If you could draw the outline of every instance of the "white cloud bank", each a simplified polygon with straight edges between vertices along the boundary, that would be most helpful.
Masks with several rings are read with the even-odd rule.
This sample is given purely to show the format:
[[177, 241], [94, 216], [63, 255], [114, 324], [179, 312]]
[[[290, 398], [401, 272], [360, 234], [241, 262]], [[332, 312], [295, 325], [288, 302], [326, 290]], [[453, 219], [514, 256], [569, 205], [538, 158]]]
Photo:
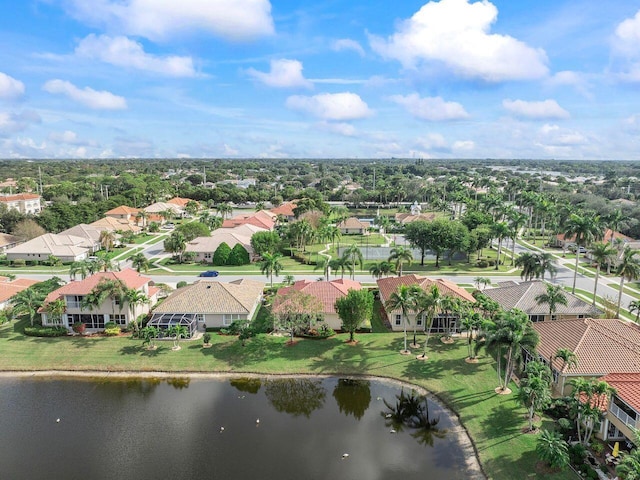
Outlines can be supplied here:
[[406, 96], [398, 95], [391, 96], [390, 100], [404, 107], [413, 116], [420, 119], [430, 121], [448, 121], [466, 119], [469, 115], [461, 104], [454, 102], [446, 102], [440, 97], [427, 97], [421, 98], [418, 94], [414, 93]]
[[42, 89], [52, 94], [62, 94], [75, 101], [92, 109], [103, 110], [119, 110], [127, 108], [126, 100], [122, 97], [113, 94], [107, 91], [97, 91], [87, 87], [81, 89], [69, 82], [57, 79], [46, 81]]
[[345, 121], [361, 119], [371, 116], [373, 113], [365, 102], [356, 94], [348, 92], [343, 93], [329, 94], [321, 94], [313, 96], [302, 96], [298, 95], [287, 98], [286, 105], [289, 109], [309, 114], [319, 119], [333, 121]]
[[66, 4], [70, 14], [81, 21], [113, 31], [144, 37], [154, 41], [163, 41], [176, 35], [191, 34], [195, 32], [206, 32], [230, 40], [244, 40], [274, 34], [274, 27], [269, 0], [108, 0], [71, 0]]
[[622, 80], [632, 82], [640, 82], [640, 9], [634, 17], [626, 19], [619, 24], [612, 39], [612, 53], [616, 60], [616, 68], [619, 68], [619, 75]]
[[304, 67], [300, 61], [288, 59], [279, 59], [270, 61], [270, 72], [262, 72], [251, 68], [246, 71], [249, 75], [267, 86], [279, 88], [293, 88], [297, 87], [308, 88], [313, 88], [313, 83], [303, 77], [302, 71]]
[[6, 112], [0, 111], [0, 137], [17, 133], [26, 129], [31, 125], [41, 123], [41, 117], [36, 111], [27, 110], [20, 113]]
[[440, 2], [430, 1], [410, 18], [401, 22], [395, 33], [386, 39], [371, 34], [370, 41], [372, 49], [385, 58], [398, 60], [406, 69], [416, 69], [441, 65], [461, 77], [473, 79], [481, 79], [487, 82], [534, 79], [545, 77], [548, 73], [546, 53], [541, 49], [534, 48], [508, 35], [494, 34], [490, 33], [491, 25], [497, 20], [498, 10], [494, 5], [486, 0], [471, 3], [467, 0], [441, 0]]
[[20, 97], [24, 94], [25, 90], [24, 84], [20, 81], [4, 73], [0, 72], [0, 99], [7, 99], [12, 100]]
[[332, 49], [336, 51], [353, 51], [357, 53], [364, 58], [365, 52], [361, 45], [357, 41], [350, 39], [338, 39], [332, 44]]
[[504, 99], [502, 104], [504, 108], [516, 117], [530, 119], [562, 119], [569, 118], [570, 114], [558, 104], [555, 100], [549, 99], [542, 101], [529, 101]]
[[75, 50], [77, 56], [94, 59], [117, 66], [136, 69], [176, 77], [193, 77], [197, 75], [191, 57], [171, 56], [157, 56], [146, 53], [141, 44], [122, 36], [112, 37], [101, 35], [90, 34], [79, 43]]

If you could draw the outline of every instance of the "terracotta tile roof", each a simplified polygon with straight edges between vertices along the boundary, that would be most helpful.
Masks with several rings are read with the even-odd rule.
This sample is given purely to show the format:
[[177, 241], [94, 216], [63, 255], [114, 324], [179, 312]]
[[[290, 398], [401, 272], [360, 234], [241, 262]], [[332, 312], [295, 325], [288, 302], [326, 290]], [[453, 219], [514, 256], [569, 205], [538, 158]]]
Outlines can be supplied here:
[[640, 414], [640, 373], [611, 373], [599, 379], [605, 381], [612, 387], [616, 389], [616, 395]]
[[[576, 375], [588, 375], [592, 376], [605, 375], [614, 372], [627, 372], [640, 373], [640, 326], [632, 323], [614, 319], [595, 319], [587, 318], [533, 323], [533, 327], [538, 333], [541, 339], [536, 351], [544, 358], [548, 359], [552, 358], [558, 349], [565, 348], [573, 352], [577, 358], [577, 366], [570, 369], [566, 366], [561, 372]], [[564, 362], [559, 359], [555, 359], [552, 366], [560, 372]]]
[[380, 291], [380, 297], [385, 304], [393, 293], [397, 291], [398, 287], [402, 285], [419, 285], [421, 289], [428, 291], [432, 285], [436, 285], [441, 295], [451, 296], [463, 299], [471, 302], [475, 302], [475, 298], [468, 292], [451, 281], [443, 279], [431, 279], [427, 277], [418, 276], [413, 274], [397, 277], [389, 277], [376, 280]]
[[279, 206], [274, 208], [269, 211], [276, 215], [282, 215], [285, 217], [295, 217], [293, 210], [296, 206], [296, 202], [285, 202]]
[[[548, 304], [538, 304], [535, 298], [540, 295], [546, 293], [546, 282], [537, 280], [523, 283], [484, 289], [483, 293], [500, 304], [503, 309], [508, 310], [516, 308], [521, 310], [529, 315], [549, 315], [549, 309]], [[564, 292], [567, 300], [567, 306], [561, 305], [556, 306], [556, 315], [574, 315], [597, 316], [602, 313], [599, 309], [584, 301], [568, 292]]]
[[272, 230], [275, 225], [275, 214], [262, 210], [254, 213], [240, 214], [230, 219], [225, 220], [222, 225], [223, 228], [231, 228], [247, 224], [253, 225], [266, 230]]
[[153, 313], [189, 313], [212, 314], [248, 314], [259, 300], [263, 293], [265, 283], [247, 279], [242, 279], [227, 283], [216, 280], [203, 279], [193, 284], [181, 288], [173, 292], [155, 309]]
[[200, 203], [196, 201], [191, 199], [179, 197], [175, 197], [165, 202], [168, 203], [177, 205], [181, 207], [185, 207], [188, 202], [193, 201], [194, 201], [199, 204]]
[[39, 199], [41, 195], [27, 193], [24, 193], [20, 194], [10, 195], [4, 196], [0, 196], [0, 202], [4, 202], [21, 201]]
[[120, 280], [130, 289], [139, 289], [144, 285], [151, 281], [151, 278], [142, 276], [133, 269], [128, 268], [119, 272], [99, 272], [80, 281], [72, 281], [52, 292], [45, 298], [44, 305], [66, 295], [86, 295], [104, 278], [112, 280]]
[[16, 294], [39, 282], [38, 280], [25, 279], [23, 278], [8, 282], [4, 281], [0, 283], [0, 303], [3, 303], [8, 300]]
[[349, 289], [361, 290], [362, 286], [359, 282], [346, 279], [339, 279], [331, 281], [317, 281], [301, 280], [288, 287], [283, 287], [279, 289], [276, 296], [280, 298], [293, 290], [297, 290], [314, 296], [322, 302], [325, 314], [336, 314], [335, 305], [336, 300], [347, 295]]
[[350, 217], [345, 220], [337, 224], [337, 227], [343, 229], [367, 229], [371, 226], [369, 222], [365, 222], [361, 221], [355, 217]]
[[111, 215], [128, 215], [137, 214], [139, 211], [139, 209], [123, 205], [120, 206], [106, 212], [105, 213], [106, 216]]
[[118, 231], [126, 231], [139, 232], [141, 228], [132, 223], [130, 223], [126, 220], [107, 216], [103, 218], [91, 223], [90, 225], [100, 230]]
[[405, 224], [410, 223], [416, 221], [434, 221], [438, 214], [432, 213], [421, 213], [417, 215], [413, 215], [410, 213], [397, 213], [395, 216], [396, 221]]
[[[606, 229], [604, 233], [603, 241], [607, 242], [611, 242], [612, 234], [614, 239], [621, 239], [627, 242], [632, 241], [633, 239], [621, 233], [616, 231], [612, 231], [611, 229]], [[575, 241], [575, 235], [566, 238], [564, 234], [557, 234], [556, 237], [558, 241], [562, 241], [573, 242]]]

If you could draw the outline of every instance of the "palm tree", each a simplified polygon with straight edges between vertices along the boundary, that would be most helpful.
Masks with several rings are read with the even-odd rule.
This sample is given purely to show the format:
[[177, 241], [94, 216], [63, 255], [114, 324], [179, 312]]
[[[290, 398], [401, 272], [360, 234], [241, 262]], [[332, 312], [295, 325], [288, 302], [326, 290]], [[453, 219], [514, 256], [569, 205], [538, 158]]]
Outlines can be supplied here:
[[395, 273], [395, 268], [390, 262], [386, 261], [381, 261], [376, 263], [375, 263], [370, 266], [369, 271], [373, 277], [379, 279], [390, 274]]
[[534, 431], [533, 421], [536, 412], [546, 407], [551, 400], [551, 391], [548, 378], [549, 373], [537, 374], [531, 374], [532, 370], [546, 371], [550, 370], [541, 362], [531, 361], [525, 369], [527, 376], [521, 380], [518, 393], [518, 399], [528, 410], [529, 431]]
[[417, 301], [417, 305], [418, 315], [423, 315], [425, 320], [426, 336], [422, 358], [426, 359], [426, 352], [432, 329], [434, 318], [439, 310], [443, 298], [440, 294], [438, 287], [434, 283], [429, 291], [425, 294], [418, 296]]
[[100, 234], [99, 238], [99, 242], [102, 247], [108, 252], [113, 246], [115, 242], [116, 238], [115, 233], [111, 231], [107, 230], [103, 230]]
[[180, 338], [186, 338], [189, 334], [189, 332], [185, 326], [180, 324], [174, 324], [168, 328], [166, 332], [167, 336], [172, 337], [173, 339], [174, 345], [171, 349], [175, 351], [180, 350], [179, 342]]
[[132, 265], [136, 270], [139, 274], [141, 271], [148, 272], [150, 265], [150, 263], [146, 256], [141, 252], [139, 252], [128, 258], [132, 263]]
[[[71, 280], [75, 280], [77, 274], [80, 274], [82, 281], [88, 276], [89, 272], [89, 265], [87, 261], [75, 261], [71, 263], [69, 273]], [[96, 272], [91, 272], [94, 273]]]
[[410, 265], [413, 259], [413, 255], [412, 251], [408, 248], [401, 246], [394, 246], [390, 251], [390, 255], [388, 259], [389, 262], [395, 262], [395, 268], [398, 273], [398, 276], [402, 276], [403, 264], [406, 263]]
[[597, 289], [600, 273], [602, 263], [607, 262], [608, 265], [613, 256], [615, 251], [611, 244], [603, 242], [599, 242], [592, 245], [591, 250], [591, 256], [594, 262], [596, 262], [596, 274], [594, 282], [594, 286], [592, 303], [595, 307], [597, 295]]
[[577, 357], [574, 352], [569, 349], [565, 348], [559, 348], [556, 352], [553, 359], [560, 359], [564, 362], [560, 370], [562, 372], [565, 367], [571, 368], [577, 366]]
[[179, 263], [182, 263], [182, 258], [184, 253], [186, 249], [187, 243], [186, 239], [182, 233], [178, 231], [174, 231], [163, 243], [164, 249], [168, 252], [178, 256]]
[[546, 272], [550, 273], [552, 280], [557, 272], [557, 269], [555, 265], [556, 261], [554, 257], [551, 253], [541, 252], [536, 255], [536, 279], [538, 275], [544, 280]]
[[51, 318], [53, 324], [62, 324], [62, 316], [66, 309], [66, 303], [61, 297], [48, 303], [43, 309]]
[[141, 210], [136, 214], [135, 220], [136, 218], [136, 225], [138, 224], [139, 220], [142, 220], [142, 228], [144, 229], [146, 225], [146, 220], [147, 220], [149, 215], [146, 211], [142, 210]]
[[403, 353], [409, 353], [407, 345], [407, 323], [409, 320], [409, 312], [417, 309], [416, 301], [421, 290], [417, 285], [400, 285], [397, 290], [391, 294], [389, 299], [386, 303], [385, 307], [388, 312], [400, 309], [402, 315], [404, 334], [404, 348]]
[[346, 257], [339, 257], [331, 260], [329, 267], [333, 270], [337, 272], [339, 269], [341, 272], [341, 278], [344, 278], [345, 269], [351, 273], [353, 271], [349, 259]]
[[263, 260], [259, 263], [261, 272], [270, 278], [271, 288], [273, 288], [273, 275], [279, 276], [280, 271], [284, 268], [281, 262], [282, 256], [280, 253], [271, 253], [267, 252], [262, 255]]
[[616, 318], [619, 318], [620, 311], [623, 292], [624, 282], [637, 280], [640, 276], [640, 261], [637, 256], [640, 252], [639, 250], [632, 249], [627, 245], [624, 250], [615, 274], [621, 277], [620, 281], [618, 298], [616, 312]]
[[139, 326], [137, 321], [136, 310], [137, 306], [146, 304], [150, 302], [149, 298], [143, 291], [135, 289], [127, 289], [125, 294], [127, 303], [128, 303], [130, 314], [130, 322], [133, 322], [136, 330], [138, 330]]
[[92, 292], [96, 297], [95, 301], [98, 308], [106, 299], [111, 299], [112, 309], [112, 314], [115, 314], [115, 305], [119, 305], [119, 310], [122, 311], [124, 304], [127, 299], [127, 293], [128, 289], [124, 282], [119, 279], [114, 280], [106, 278], [102, 278], [92, 290]]
[[498, 238], [498, 245], [497, 258], [495, 268], [497, 271], [499, 268], [500, 261], [502, 249], [502, 243], [503, 239], [509, 236], [510, 230], [507, 224], [503, 222], [497, 222], [492, 225], [492, 231], [494, 238]]
[[568, 302], [562, 286], [560, 285], [554, 285], [548, 283], [546, 286], [546, 292], [535, 297], [535, 299], [538, 305], [548, 304], [549, 308], [549, 315], [553, 316], [557, 310], [558, 305], [567, 306]]
[[628, 480], [640, 480], [640, 431], [636, 429], [633, 429], [635, 447], [628, 453], [622, 453], [619, 463], [616, 468], [616, 474]]
[[534, 278], [537, 274], [537, 254], [529, 252], [525, 252], [520, 254], [515, 261], [515, 266], [522, 268], [521, 274], [521, 278], [528, 281]]
[[565, 469], [569, 464], [570, 460], [567, 443], [558, 432], [547, 430], [543, 430], [538, 439], [536, 445], [536, 454], [552, 468]]
[[629, 303], [628, 309], [630, 313], [632, 313], [636, 312], [636, 317], [635, 319], [636, 323], [640, 323], [640, 300], [634, 300]]
[[565, 225], [565, 240], [574, 237], [576, 245], [576, 257], [573, 284], [571, 293], [575, 295], [575, 289], [579, 265], [580, 249], [581, 246], [585, 247], [599, 238], [602, 234], [602, 230], [599, 216], [571, 214]]
[[351, 266], [351, 271], [352, 279], [356, 278], [355, 277], [355, 270], [356, 264], [359, 264], [361, 269], [363, 265], [363, 256], [361, 251], [355, 243], [343, 250], [342, 257], [350, 262]]
[[314, 271], [321, 269], [323, 270], [323, 274], [325, 279], [328, 281], [330, 280], [329, 276], [330, 276], [330, 268], [331, 259], [326, 257], [321, 257], [323, 258], [318, 259], [314, 268]]
[[32, 288], [27, 288], [13, 296], [12, 303], [15, 311], [17, 315], [28, 315], [30, 320], [30, 325], [33, 326], [36, 313], [41, 306], [44, 299], [42, 295]]
[[491, 285], [491, 279], [486, 277], [475, 277], [474, 280], [474, 284], [476, 285], [476, 289], [480, 291], [481, 285], [483, 291], [485, 289], [487, 285]]
[[167, 221], [173, 218], [175, 214], [174, 210], [173, 210], [169, 208], [165, 210], [159, 212], [159, 215], [164, 219], [162, 220]]
[[512, 245], [512, 266], [514, 266], [515, 258], [515, 250], [516, 240], [519, 234], [520, 230], [526, 223], [528, 217], [523, 213], [519, 212], [514, 209], [511, 209], [508, 215], [510, 222], [509, 226], [510, 228], [510, 233], [513, 244]]
[[233, 207], [228, 203], [220, 203], [215, 206], [215, 209], [220, 216], [224, 221], [225, 217], [230, 216], [233, 210]]

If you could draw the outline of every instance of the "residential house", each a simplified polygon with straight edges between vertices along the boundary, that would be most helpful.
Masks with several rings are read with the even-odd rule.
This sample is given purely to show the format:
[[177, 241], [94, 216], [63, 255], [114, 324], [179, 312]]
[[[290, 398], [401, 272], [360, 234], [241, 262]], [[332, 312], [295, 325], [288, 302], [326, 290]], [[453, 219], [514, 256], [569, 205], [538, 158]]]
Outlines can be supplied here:
[[101, 247], [100, 237], [103, 230], [93, 225], [84, 224], [80, 224], [75, 226], [64, 231], [60, 232], [60, 235], [70, 235], [87, 239], [88, 243], [92, 244], [92, 249], [95, 251], [99, 250]]
[[47, 233], [9, 249], [5, 252], [9, 261], [20, 259], [27, 261], [44, 261], [48, 260], [50, 256], [56, 257], [63, 262], [70, 262], [83, 260], [99, 249], [92, 241], [86, 238], [72, 235], [56, 234]]
[[31, 193], [22, 193], [20, 194], [0, 196], [0, 204], [4, 204], [9, 210], [16, 210], [23, 214], [38, 214], [41, 210], [41, 199], [40, 195]]
[[631, 450], [634, 440], [633, 429], [640, 429], [640, 373], [612, 373], [600, 378], [616, 390], [607, 403], [607, 412], [600, 432], [603, 440], [613, 442], [619, 441], [624, 450]]
[[102, 231], [105, 230], [113, 232], [118, 232], [122, 233], [132, 231], [130, 232], [138, 233], [141, 231], [141, 227], [124, 219], [112, 217], [108, 216], [91, 223], [90, 225]]
[[258, 231], [267, 231], [263, 229], [250, 224], [246, 224], [233, 228], [220, 228], [213, 231], [209, 237], [198, 237], [189, 242], [186, 247], [186, 252], [195, 252], [195, 261], [202, 262], [211, 263], [214, 254], [220, 244], [224, 242], [232, 249], [235, 245], [239, 243], [246, 249], [249, 254], [251, 259], [255, 259], [254, 251], [251, 245], [251, 236]]
[[295, 290], [311, 295], [319, 299], [323, 306], [324, 320], [327, 325], [336, 331], [342, 329], [342, 322], [335, 308], [335, 304], [336, 300], [347, 295], [349, 290], [361, 290], [362, 286], [359, 282], [347, 279], [337, 279], [330, 281], [315, 281], [303, 280], [295, 282], [293, 285], [280, 288], [277, 293], [277, 297], [281, 297]]
[[[440, 295], [455, 298], [474, 303], [475, 299], [471, 294], [451, 281], [443, 279], [433, 279], [413, 274], [397, 277], [390, 277], [378, 279], [377, 282], [379, 288], [381, 301], [384, 307], [391, 297], [393, 293], [397, 292], [399, 287], [403, 284], [407, 286], [416, 285], [426, 292], [429, 292], [434, 285], [438, 288]], [[459, 331], [459, 316], [454, 312], [440, 311], [434, 316], [431, 332], [445, 332], [449, 330]], [[391, 328], [395, 331], [403, 330], [403, 316], [401, 310], [394, 310], [390, 311], [385, 308], [386, 312]], [[419, 330], [426, 331], [427, 325], [427, 320], [423, 314], [416, 319], [416, 325]], [[416, 312], [411, 311], [407, 320], [407, 325], [412, 325]]]
[[555, 314], [550, 314], [549, 305], [545, 303], [539, 303], [536, 298], [546, 293], [548, 283], [538, 280], [525, 282], [503, 282], [500, 287], [484, 289], [483, 294], [496, 301], [504, 310], [519, 309], [528, 315], [532, 322], [537, 322], [551, 320], [596, 317], [604, 313], [589, 303], [566, 291], [565, 296], [568, 305], [557, 305]]
[[[614, 231], [610, 229], [606, 229], [604, 233], [603, 239], [600, 241], [607, 242], [612, 242], [612, 236], [614, 241], [620, 240], [626, 244], [633, 241], [633, 239], [619, 232]], [[555, 246], [565, 249], [570, 247], [575, 246], [575, 235], [567, 237], [563, 234], [557, 234], [555, 238]]]
[[261, 210], [254, 213], [242, 213], [230, 219], [224, 220], [222, 227], [225, 228], [232, 228], [247, 224], [255, 226], [265, 230], [273, 230], [277, 216], [267, 210]]
[[183, 207], [180, 206], [175, 203], [161, 202], [157, 202], [148, 206], [143, 209], [147, 214], [162, 218], [162, 213], [166, 211], [170, 211], [174, 217], [179, 218], [183, 217], [186, 213]]
[[418, 213], [414, 214], [404, 212], [406, 213], [395, 213], [395, 222], [404, 225], [417, 221], [425, 221], [430, 222], [436, 219], [437, 215], [438, 214], [430, 212], [428, 213]]
[[40, 282], [39, 280], [35, 280], [23, 278], [16, 279], [12, 281], [5, 277], [0, 277], [0, 310], [7, 308], [10, 304], [13, 296], [35, 284]]
[[364, 235], [368, 235], [371, 224], [367, 221], [362, 221], [354, 217], [350, 217], [337, 224], [337, 227], [343, 235], [355, 234]]
[[292, 201], [283, 203], [277, 207], [271, 209], [270, 212], [278, 217], [280, 216], [284, 218], [285, 220], [290, 221], [294, 221], [296, 217], [293, 211], [294, 208], [296, 208], [296, 203]]
[[140, 210], [136, 208], [131, 207], [124, 205], [120, 206], [108, 211], [103, 214], [107, 217], [110, 217], [119, 220], [127, 221], [126, 222], [131, 225], [137, 225], [136, 221], [137, 215]]
[[189, 331], [189, 336], [193, 336], [198, 331], [204, 332], [208, 327], [219, 328], [229, 326], [233, 321], [251, 320], [257, 312], [263, 298], [264, 282], [247, 279], [242, 279], [227, 283], [209, 279], [203, 279], [181, 288], [173, 292], [159, 305], [154, 310], [149, 325], [165, 329], [173, 325], [178, 324], [185, 326]]
[[[120, 272], [103, 272], [97, 273], [80, 281], [73, 281], [48, 294], [40, 311], [43, 325], [55, 325], [56, 321], [46, 313], [46, 305], [58, 299], [64, 300], [66, 308], [61, 320], [62, 325], [71, 330], [74, 323], [81, 322], [85, 324], [87, 332], [97, 332], [103, 330], [107, 322], [112, 321], [121, 326], [126, 326], [140, 315], [148, 313], [153, 305], [157, 302], [158, 288], [151, 285], [151, 278], [143, 276], [132, 269], [126, 269]], [[120, 281], [129, 289], [133, 289], [143, 292], [148, 299], [148, 303], [137, 305], [132, 309], [127, 301], [120, 303], [119, 299], [111, 297], [105, 299], [102, 304], [91, 309], [84, 306], [84, 300], [100, 282], [105, 280]]]
[[18, 245], [23, 242], [23, 239], [20, 237], [4, 233], [0, 233], [0, 253], [5, 251]]
[[[578, 377], [597, 378], [616, 372], [640, 373], [640, 325], [616, 319], [601, 319], [583, 318], [534, 323], [533, 328], [538, 333], [540, 340], [535, 352], [525, 352], [525, 362], [533, 359], [540, 360], [551, 366], [554, 379], [554, 394], [561, 396], [571, 394], [570, 380]], [[567, 349], [576, 355], [577, 366], [566, 365], [561, 359], [554, 358], [559, 349]]]
[[166, 203], [171, 204], [173, 204], [177, 206], [183, 210], [185, 210], [186, 205], [190, 202], [194, 202], [199, 206], [200, 206], [199, 202], [196, 201], [188, 198], [176, 197], [166, 201]]

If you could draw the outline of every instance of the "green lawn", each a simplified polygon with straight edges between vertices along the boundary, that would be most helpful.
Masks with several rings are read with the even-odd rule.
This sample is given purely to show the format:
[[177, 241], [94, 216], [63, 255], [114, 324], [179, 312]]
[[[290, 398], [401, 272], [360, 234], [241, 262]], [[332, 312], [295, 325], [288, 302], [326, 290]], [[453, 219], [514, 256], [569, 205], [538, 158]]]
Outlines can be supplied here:
[[[536, 436], [520, 433], [526, 422], [523, 409], [516, 404], [513, 395], [501, 396], [495, 394], [496, 378], [493, 360], [482, 356], [478, 364], [465, 364], [466, 347], [461, 339], [452, 345], [446, 345], [433, 338], [430, 344], [428, 362], [419, 362], [412, 356], [401, 356], [402, 334], [357, 334], [358, 345], [351, 346], [344, 343], [348, 335], [341, 334], [323, 341], [301, 340], [293, 347], [285, 346], [286, 338], [261, 335], [249, 341], [244, 348], [235, 337], [212, 335], [213, 348], [201, 349], [201, 342], [182, 342], [182, 350], [175, 352], [170, 350], [171, 344], [162, 342], [156, 352], [143, 349], [140, 341], [125, 337], [91, 337], [35, 338], [22, 336], [21, 330], [25, 321], [0, 326], [0, 351], [4, 352], [0, 369], [7, 371], [27, 370], [162, 371], [181, 373], [190, 372], [249, 372], [263, 374], [371, 375], [397, 379], [423, 387], [435, 394], [455, 411], [473, 439], [483, 466], [489, 477], [494, 479], [537, 478], [534, 468], [537, 458], [534, 451]], [[568, 472], [545, 476], [546, 480], [573, 478]]]

